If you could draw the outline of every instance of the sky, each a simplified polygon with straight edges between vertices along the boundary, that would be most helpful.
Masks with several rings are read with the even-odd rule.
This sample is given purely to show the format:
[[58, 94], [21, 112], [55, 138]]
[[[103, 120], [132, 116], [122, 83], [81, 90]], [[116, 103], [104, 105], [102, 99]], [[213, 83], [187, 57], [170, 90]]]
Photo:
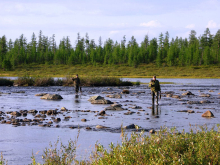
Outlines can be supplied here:
[[39, 35], [39, 31], [42, 30], [43, 35], [50, 37], [54, 34], [57, 42], [68, 36], [70, 39], [73, 47], [77, 38], [77, 33], [79, 33], [81, 37], [85, 37], [86, 33], [88, 33], [89, 39], [94, 39], [97, 45], [100, 36], [102, 39], [103, 43], [109, 38], [120, 43], [125, 35], [128, 42], [133, 35], [139, 44], [144, 40], [145, 35], [148, 35], [150, 39], [154, 38], [158, 38], [161, 33], [165, 34], [168, 30], [171, 39], [177, 37], [188, 38], [191, 30], [195, 30], [198, 37], [203, 34], [207, 27], [208, 27], [213, 35], [220, 29], [220, 0], [0, 0], [0, 37], [4, 35], [6, 36], [7, 40], [11, 39], [13, 41], [23, 33], [29, 43], [34, 32], [37, 37]]

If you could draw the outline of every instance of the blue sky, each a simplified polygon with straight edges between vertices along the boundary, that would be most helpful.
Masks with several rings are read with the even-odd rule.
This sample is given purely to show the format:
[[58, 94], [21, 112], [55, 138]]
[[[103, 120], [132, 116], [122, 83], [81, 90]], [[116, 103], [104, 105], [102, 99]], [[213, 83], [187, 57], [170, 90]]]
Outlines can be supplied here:
[[181, 37], [188, 38], [190, 31], [195, 30], [198, 36], [202, 35], [207, 27], [209, 28], [212, 34], [216, 34], [217, 30], [220, 29], [220, 0], [147, 0], [0, 0], [0, 36], [6, 35], [7, 39], [12, 39], [13, 41], [22, 34], [30, 41], [33, 31], [37, 37], [41, 29], [44, 35], [50, 37], [55, 34], [57, 42], [64, 37], [69, 36], [74, 47], [78, 32], [83, 38], [87, 32], [90, 39], [94, 39], [98, 45], [98, 39], [101, 35], [103, 42], [109, 38], [119, 42], [120, 42], [125, 34], [127, 40], [128, 42], [133, 35], [135, 37], [138, 43], [142, 42], [145, 35], [148, 35], [151, 39], [155, 37], [158, 38], [161, 31], [164, 35], [167, 30], [172, 38]]

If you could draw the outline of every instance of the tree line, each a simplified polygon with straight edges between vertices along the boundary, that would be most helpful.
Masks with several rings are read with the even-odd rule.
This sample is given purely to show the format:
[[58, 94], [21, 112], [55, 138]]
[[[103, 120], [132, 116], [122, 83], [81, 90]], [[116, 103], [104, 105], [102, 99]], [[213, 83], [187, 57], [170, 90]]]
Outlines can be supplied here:
[[145, 63], [143, 64], [155, 63], [157, 67], [164, 66], [187, 66], [214, 65], [220, 65], [220, 30], [213, 36], [207, 27], [203, 34], [198, 37], [197, 38], [195, 29], [190, 31], [189, 38], [184, 39], [180, 37], [170, 39], [168, 32], [159, 34], [158, 39], [154, 38], [150, 40], [147, 34], [139, 45], [133, 35], [128, 42], [125, 35], [121, 41], [122, 42], [114, 41], [109, 38], [103, 43], [101, 37], [100, 37], [97, 45], [93, 39], [90, 40], [88, 34], [86, 33], [85, 37], [81, 37], [78, 32], [75, 46], [71, 45], [70, 37], [64, 37], [57, 46], [54, 34], [51, 38], [43, 35], [41, 30], [37, 38], [34, 32], [29, 43], [23, 34], [13, 42], [10, 38], [9, 42], [4, 34], [0, 39], [0, 66], [5, 69], [17, 68], [15, 67], [19, 65], [36, 63], [39, 64], [63, 64], [67, 65], [84, 64], [89, 64], [94, 65], [101, 64], [105, 65], [126, 64], [130, 66], [136, 67], [140, 64]]

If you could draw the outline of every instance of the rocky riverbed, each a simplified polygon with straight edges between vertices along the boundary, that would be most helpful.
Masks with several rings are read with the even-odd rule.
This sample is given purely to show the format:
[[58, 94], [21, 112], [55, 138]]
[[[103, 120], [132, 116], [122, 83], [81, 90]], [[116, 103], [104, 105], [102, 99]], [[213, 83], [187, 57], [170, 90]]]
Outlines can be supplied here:
[[[106, 146], [112, 142], [120, 141], [120, 137], [121, 127], [124, 127], [125, 131], [128, 132], [145, 130], [146, 133], [156, 131], [162, 127], [176, 127], [180, 132], [183, 128], [188, 132], [193, 126], [206, 124], [209, 128], [219, 123], [220, 111], [220, 82], [216, 80], [212, 83], [188, 83], [186, 80], [182, 79], [181, 83], [167, 84], [161, 85], [162, 91], [162, 98], [159, 102], [159, 106], [152, 106], [150, 90], [147, 85], [134, 86], [130, 87], [83, 87], [83, 92], [76, 96], [72, 87], [0, 87], [0, 127], [1, 131], [0, 144], [0, 151], [11, 164], [28, 164], [31, 160], [31, 151], [35, 152], [40, 151], [38, 155], [40, 157], [44, 148], [48, 146], [49, 142], [55, 142], [58, 137], [66, 141], [71, 138], [75, 139], [79, 128], [80, 130], [79, 143], [80, 145], [78, 153], [82, 151], [88, 150], [87, 154], [79, 155], [85, 157], [92, 149], [88, 146], [93, 146], [97, 140]], [[41, 99], [47, 94], [56, 94], [56, 99]], [[201, 117], [207, 111], [211, 111], [207, 114], [211, 117]]]

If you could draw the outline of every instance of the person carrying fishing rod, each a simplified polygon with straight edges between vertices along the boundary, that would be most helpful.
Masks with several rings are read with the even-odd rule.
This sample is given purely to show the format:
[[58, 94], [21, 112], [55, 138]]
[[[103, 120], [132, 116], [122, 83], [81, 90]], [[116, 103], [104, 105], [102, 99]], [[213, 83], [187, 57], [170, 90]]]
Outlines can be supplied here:
[[[161, 91], [160, 84], [158, 80], [156, 80], [156, 76], [153, 76], [153, 80], [152, 78], [149, 84], [150, 89], [151, 88], [152, 101], [152, 105], [154, 105], [154, 99], [156, 95], [156, 105], [160, 105], [158, 103], [158, 97], [159, 95], [161, 99]], [[160, 96], [159, 94], [160, 92]]]
[[72, 78], [73, 82], [74, 80], [75, 91], [77, 95], [79, 91], [79, 88], [81, 93], [82, 91], [81, 92], [80, 81], [80, 77], [79, 79], [78, 74], [76, 74], [75, 78]]

